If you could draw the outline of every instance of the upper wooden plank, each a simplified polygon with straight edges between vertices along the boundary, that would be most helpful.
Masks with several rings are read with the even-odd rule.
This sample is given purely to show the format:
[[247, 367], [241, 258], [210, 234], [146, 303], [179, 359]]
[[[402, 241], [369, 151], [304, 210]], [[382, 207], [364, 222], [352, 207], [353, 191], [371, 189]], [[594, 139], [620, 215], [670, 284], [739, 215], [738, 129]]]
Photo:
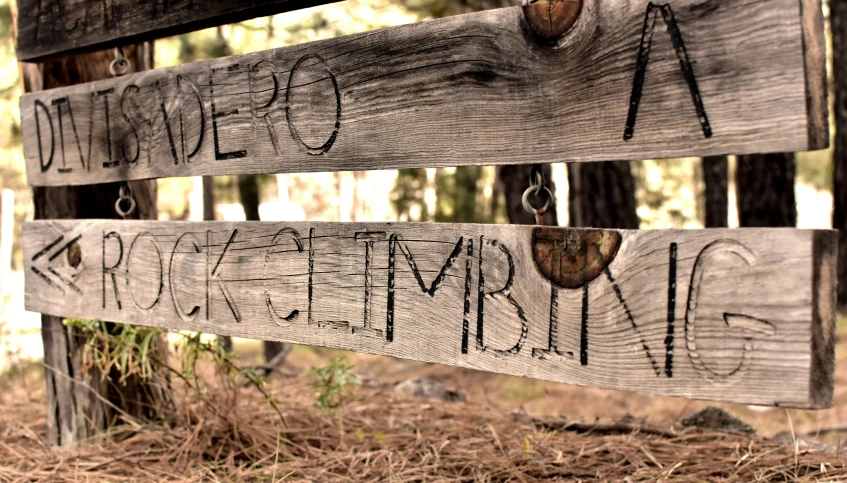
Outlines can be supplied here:
[[57, 56], [131, 44], [189, 32], [201, 29], [338, 1], [338, 0], [169, 0], [160, 1], [112, 0], [108, 2], [94, 0], [18, 0], [18, 31], [16, 52], [18, 60], [34, 62]]
[[129, 222], [68, 220], [27, 223], [23, 231], [27, 309], [59, 316], [88, 318], [345, 349], [581, 385], [750, 404], [819, 408], [832, 404], [834, 345], [835, 232], [781, 229], [653, 231], [605, 231], [524, 226], [385, 223], [237, 223]]
[[151, 71], [122, 78], [25, 95], [21, 101], [23, 141], [30, 185], [69, 185], [156, 177], [349, 170], [658, 158], [807, 150], [825, 147], [829, 140], [826, 124], [820, 121], [826, 93], [815, 66], [823, 65], [823, 49], [810, 44], [822, 31], [822, 24], [809, 8], [813, 1], [769, 0], [708, 1], [676, 0], [661, 7], [642, 0], [586, 0], [575, 26], [556, 43], [534, 34], [520, 7], [481, 12], [280, 49]]

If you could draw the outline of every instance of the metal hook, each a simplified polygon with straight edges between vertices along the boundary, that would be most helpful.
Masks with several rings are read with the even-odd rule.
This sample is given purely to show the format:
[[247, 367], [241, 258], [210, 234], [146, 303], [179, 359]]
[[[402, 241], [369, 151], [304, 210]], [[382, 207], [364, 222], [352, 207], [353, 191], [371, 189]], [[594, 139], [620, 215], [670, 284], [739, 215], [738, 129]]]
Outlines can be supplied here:
[[[545, 180], [541, 166], [542, 165], [536, 164], [532, 166], [530, 177], [530, 185], [523, 194], [522, 199], [522, 204], [525, 210], [530, 214], [534, 215], [536, 220], [536, 224], [540, 225], [544, 225], [543, 219], [543, 215], [547, 213], [552, 207], [555, 199], [553, 193], [545, 185]], [[529, 198], [531, 194], [537, 197], [541, 197], [545, 198], [545, 203], [543, 207], [539, 209], [534, 208], [529, 202]]]
[[[133, 197], [131, 188], [127, 182], [123, 182], [119, 189], [119, 197], [115, 205], [116, 212], [124, 219], [133, 214], [136, 208], [136, 203]], [[123, 202], [128, 203], [128, 207], [125, 211], [122, 207]]]
[[114, 49], [115, 59], [110, 63], [109, 70], [110, 74], [114, 77], [122, 76], [128, 73], [130, 69], [131, 65], [129, 60], [124, 56], [123, 48], [119, 46]]

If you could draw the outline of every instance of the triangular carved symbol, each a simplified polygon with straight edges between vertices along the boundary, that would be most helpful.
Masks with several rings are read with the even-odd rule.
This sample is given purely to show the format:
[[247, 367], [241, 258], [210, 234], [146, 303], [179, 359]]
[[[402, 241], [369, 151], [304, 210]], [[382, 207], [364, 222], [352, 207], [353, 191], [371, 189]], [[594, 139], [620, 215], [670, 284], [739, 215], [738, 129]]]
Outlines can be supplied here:
[[65, 236], [61, 235], [32, 257], [31, 270], [50, 286], [57, 289], [65, 294], [65, 286], [82, 295], [82, 291], [74, 282], [75, 274], [70, 276], [61, 274], [54, 265], [61, 254], [66, 254], [66, 263], [70, 268], [75, 270], [80, 266], [82, 259], [81, 249], [79, 244], [82, 234], [66, 242]]

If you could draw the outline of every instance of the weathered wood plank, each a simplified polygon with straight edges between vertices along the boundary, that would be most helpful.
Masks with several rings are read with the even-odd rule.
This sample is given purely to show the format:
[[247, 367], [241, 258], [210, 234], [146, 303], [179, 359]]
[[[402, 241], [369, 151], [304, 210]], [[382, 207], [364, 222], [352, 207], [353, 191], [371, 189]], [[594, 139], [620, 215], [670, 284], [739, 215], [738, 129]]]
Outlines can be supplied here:
[[826, 94], [816, 66], [824, 65], [823, 50], [812, 41], [821, 37], [822, 23], [812, 10], [820, 1], [782, 0], [740, 0], [729, 3], [676, 0], [662, 7], [643, 0], [586, 0], [574, 27], [556, 44], [533, 33], [520, 7], [481, 12], [286, 48], [163, 69], [75, 87], [28, 94], [20, 100], [28, 179], [31, 185], [63, 185], [158, 177], [506, 164], [802, 151], [827, 146], [828, 130], [820, 120]]
[[605, 231], [493, 225], [164, 222], [116, 222], [101, 221], [42, 221], [25, 224], [26, 308], [31, 311], [346, 349], [580, 385], [754, 404], [820, 408], [832, 403], [835, 232], [774, 229], [675, 231]]
[[138, 43], [206, 28], [338, 1], [334, 0], [225, 0], [203, 1], [188, 0], [139, 2], [134, 0], [112, 0], [108, 2], [93, 0], [18, 0], [18, 33], [16, 41], [17, 58], [22, 61], [36, 62], [60, 55], [77, 54], [90, 51]]

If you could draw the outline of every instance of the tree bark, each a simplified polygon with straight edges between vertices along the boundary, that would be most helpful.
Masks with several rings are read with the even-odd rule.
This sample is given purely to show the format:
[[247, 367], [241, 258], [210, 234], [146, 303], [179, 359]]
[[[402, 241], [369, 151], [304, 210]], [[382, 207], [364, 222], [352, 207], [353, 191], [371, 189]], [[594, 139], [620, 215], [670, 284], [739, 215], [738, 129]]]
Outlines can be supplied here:
[[738, 204], [739, 222], [741, 227], [795, 227], [797, 222], [797, 212], [794, 187], [796, 166], [794, 154], [780, 153], [739, 156], [736, 177], [736, 188]]
[[725, 156], [717, 156], [715, 157], [707, 157], [702, 159], [702, 168], [705, 187], [704, 193], [705, 203], [705, 228], [720, 228], [728, 226], [728, 158]]
[[[531, 165], [505, 165], [497, 168], [497, 183], [501, 186], [505, 196], [506, 209], [510, 224], [516, 224], [531, 225], [536, 223], [535, 216], [524, 209], [522, 202], [522, 197], [525, 191], [530, 185], [530, 177]], [[555, 197], [551, 208], [544, 216], [544, 224], [548, 226], [558, 226], [558, 218]], [[555, 184], [552, 180], [552, 169], [550, 164], [543, 164], [542, 171], [548, 188], [554, 196], [556, 192]], [[536, 208], [543, 206], [544, 201], [530, 197], [529, 201]]]
[[833, 228], [839, 230], [838, 265], [837, 271], [838, 275], [837, 296], [839, 309], [843, 311], [847, 309], [847, 2], [841, 0], [829, 1], [832, 31], [834, 92], [835, 98], [834, 108], [835, 112], [834, 167], [834, 180], [833, 195], [834, 199]]
[[628, 161], [610, 161], [591, 163], [568, 163], [570, 227], [581, 227], [631, 229], [639, 229], [640, 222], [637, 212], [637, 203], [635, 195], [635, 181]]
[[[82, 360], [86, 339], [80, 332], [63, 325], [62, 318], [42, 315], [42, 328], [45, 358], [48, 407], [47, 412], [47, 439], [51, 444], [65, 446], [71, 445], [96, 434], [114, 421], [117, 416], [106, 400], [134, 418], [149, 419], [159, 416], [163, 402], [161, 388], [130, 376], [124, 383], [119, 382], [122, 375], [113, 369], [104, 380], [96, 367], [83, 372]], [[114, 207], [117, 200], [120, 183], [70, 187], [35, 187], [33, 193], [36, 219], [58, 219], [119, 218]], [[64, 58], [43, 64], [20, 64], [25, 93], [88, 82], [110, 77], [109, 65], [114, 58], [112, 50]], [[156, 181], [135, 181], [129, 183], [138, 208], [129, 218], [140, 219], [157, 219]], [[153, 68], [153, 51], [152, 42], [124, 48], [124, 53], [131, 63], [131, 72]], [[161, 340], [159, 346], [162, 351], [166, 351], [166, 345]]]

